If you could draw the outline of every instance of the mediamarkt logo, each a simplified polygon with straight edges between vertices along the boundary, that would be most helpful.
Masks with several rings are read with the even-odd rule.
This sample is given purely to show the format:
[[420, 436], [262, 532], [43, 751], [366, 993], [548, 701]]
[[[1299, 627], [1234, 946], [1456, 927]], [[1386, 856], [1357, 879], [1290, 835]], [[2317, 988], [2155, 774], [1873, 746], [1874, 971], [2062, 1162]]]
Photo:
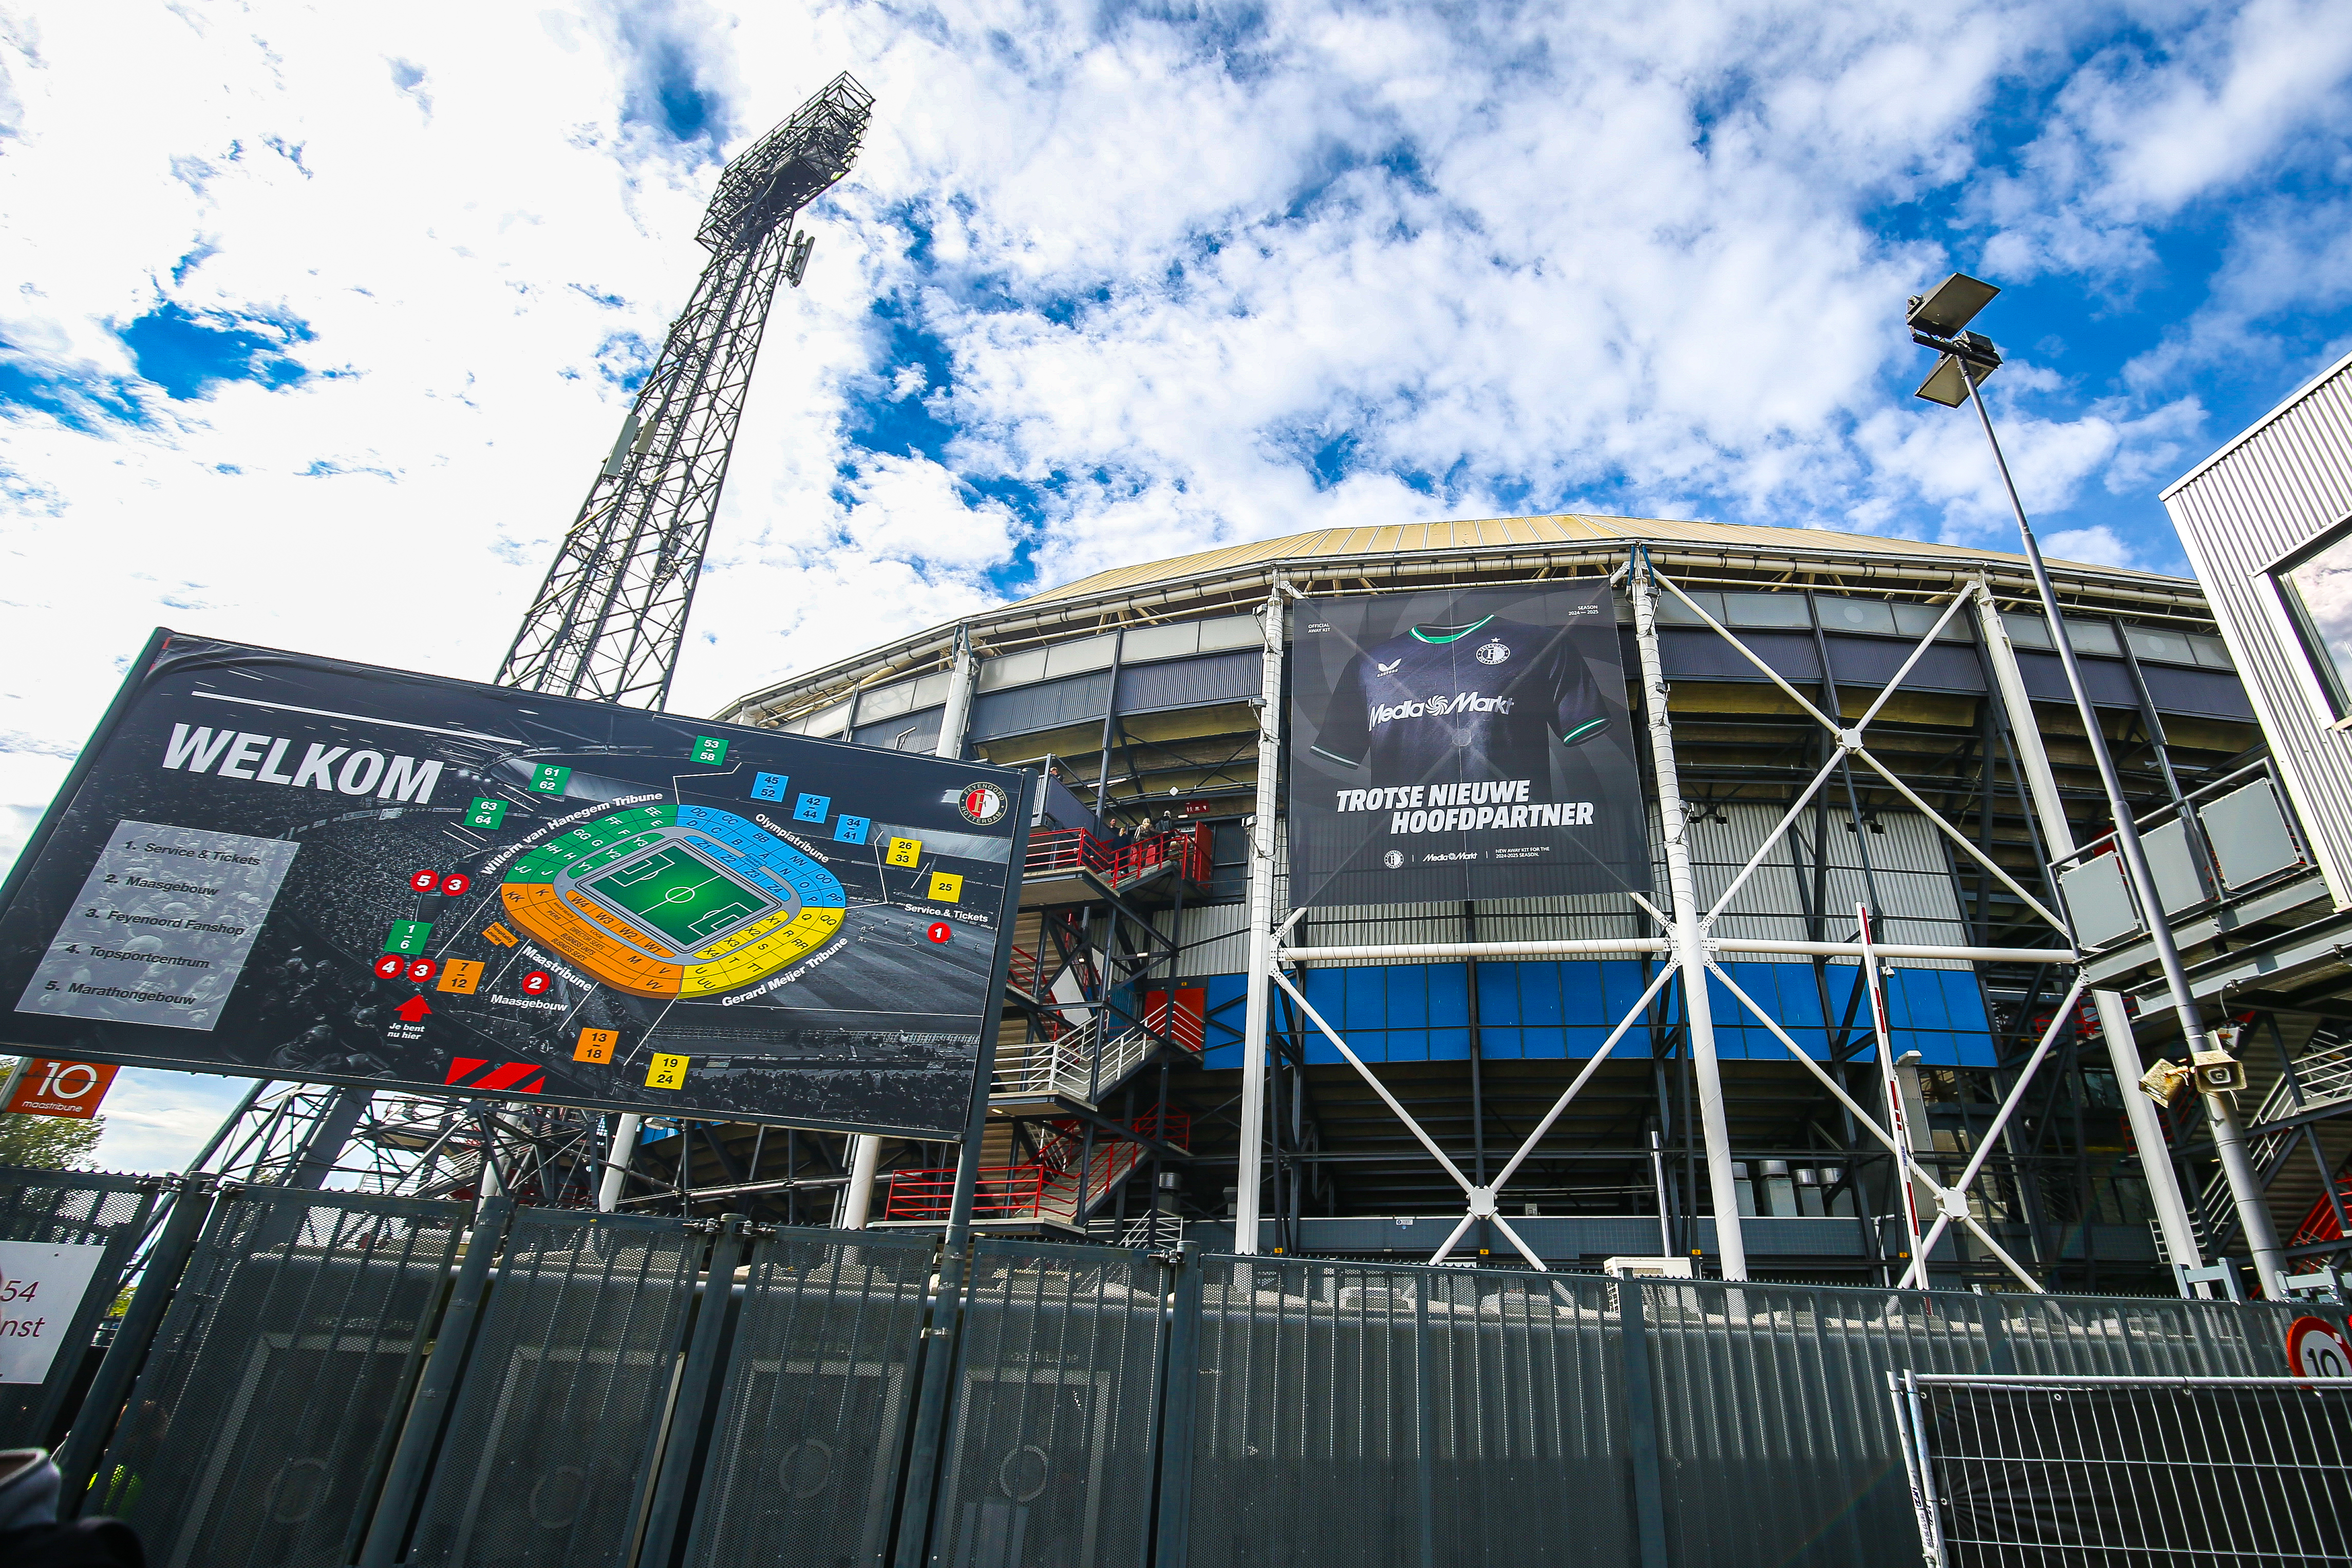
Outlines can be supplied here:
[[1397, 719], [1477, 713], [1510, 714], [1517, 699], [1507, 697], [1489, 697], [1477, 693], [1460, 693], [1450, 698], [1442, 694], [1433, 695], [1425, 700], [1394, 705], [1380, 705], [1373, 707], [1370, 715], [1371, 724], [1380, 725]]

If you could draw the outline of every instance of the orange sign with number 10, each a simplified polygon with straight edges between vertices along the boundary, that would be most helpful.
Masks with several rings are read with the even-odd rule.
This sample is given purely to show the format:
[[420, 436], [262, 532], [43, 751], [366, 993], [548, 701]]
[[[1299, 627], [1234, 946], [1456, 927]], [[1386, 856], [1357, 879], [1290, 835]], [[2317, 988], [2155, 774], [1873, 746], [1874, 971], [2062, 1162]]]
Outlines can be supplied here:
[[0, 1110], [9, 1113], [80, 1119], [92, 1118], [119, 1070], [116, 1066], [44, 1059], [25, 1061], [10, 1077]]

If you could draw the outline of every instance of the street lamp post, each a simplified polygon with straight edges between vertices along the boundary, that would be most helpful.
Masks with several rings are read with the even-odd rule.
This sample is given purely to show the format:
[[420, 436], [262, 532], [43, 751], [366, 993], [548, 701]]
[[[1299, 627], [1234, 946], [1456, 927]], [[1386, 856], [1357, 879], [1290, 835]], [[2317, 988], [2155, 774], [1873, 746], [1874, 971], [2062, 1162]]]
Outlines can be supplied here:
[[[2162, 969], [2191, 1061], [2211, 1049], [2101, 726], [2088, 695], [2043, 557], [2000, 447], [1979, 387], [2003, 361], [1992, 341], [1966, 329], [1977, 313], [2000, 291], [1996, 287], [1957, 272], [1927, 295], [1913, 297], [1906, 318], [1915, 342], [1940, 353], [1937, 367], [1915, 395], [1953, 408], [1966, 400], [1976, 409], [2011, 507], [2052, 638], [2084, 730], [2114, 822], [2116, 843]], [[2203, 1093], [2208, 1118], [2263, 1296], [2277, 1298], [2284, 1262], [2263, 1193], [2244, 1152], [2242, 1133], [2232, 1103], [2224, 1093]]]

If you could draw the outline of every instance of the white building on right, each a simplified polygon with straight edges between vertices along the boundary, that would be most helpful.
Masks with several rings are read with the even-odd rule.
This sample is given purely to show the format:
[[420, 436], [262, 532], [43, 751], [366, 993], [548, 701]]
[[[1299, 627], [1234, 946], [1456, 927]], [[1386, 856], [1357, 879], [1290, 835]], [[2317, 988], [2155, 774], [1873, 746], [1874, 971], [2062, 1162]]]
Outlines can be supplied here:
[[[2263, 733], [2267, 752], [2184, 799], [2159, 831], [2184, 874], [2164, 914], [2189, 962], [2190, 988], [2210, 1011], [2243, 1025], [2239, 1048], [2255, 1079], [2240, 1099], [2249, 1148], [2292, 1273], [2352, 1260], [2352, 356], [2346, 356], [2162, 493]], [[2126, 935], [2088, 959], [2103, 983], [2152, 992], [2138, 919], [2125, 910]], [[2241, 1244], [2225, 1217], [2208, 1205], [2206, 1244], [2224, 1255]]]
[[2163, 492], [2163, 499], [2206, 592], [2319, 863], [2336, 911], [2352, 907], [2352, 357], [2347, 355]]

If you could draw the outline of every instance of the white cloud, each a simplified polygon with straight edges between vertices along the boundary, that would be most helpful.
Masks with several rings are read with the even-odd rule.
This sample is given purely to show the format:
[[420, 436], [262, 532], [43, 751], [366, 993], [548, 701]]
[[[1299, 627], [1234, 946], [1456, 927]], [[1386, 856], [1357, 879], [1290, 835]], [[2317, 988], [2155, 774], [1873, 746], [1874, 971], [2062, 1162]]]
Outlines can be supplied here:
[[[1948, 265], [1933, 228], [1886, 219], [1974, 174], [2004, 92], [2053, 92], [2054, 114], [1986, 210], [2023, 267], [2145, 256], [2151, 216], [2256, 177], [2340, 111], [2342, 21], [2330, 7], [2273, 0], [2187, 17], [2000, 4], [1655, 5], [1636, 8], [1296, 6], [1157, 16], [978, 0], [946, 8], [583, 4], [541, 10], [152, 11], [133, 28], [96, 6], [0, 12], [0, 368], [68, 377], [98, 401], [67, 421], [15, 403], [0, 426], [9, 667], [0, 723], [35, 744], [0, 756], [0, 805], [33, 809], [58, 775], [39, 749], [76, 747], [151, 625], [173, 627], [461, 675], [489, 675], [627, 402], [607, 374], [643, 366], [704, 259], [690, 238], [717, 164], [845, 65], [877, 96], [857, 171], [807, 222], [820, 238], [807, 286], [776, 304], [679, 674], [675, 706], [705, 711], [765, 678], [969, 610], [1022, 583], [1297, 528], [1580, 504], [1999, 541], [2007, 511], [1973, 432], [1889, 396], [1916, 367], [1892, 320], [1902, 296]], [[2005, 436], [2036, 515], [2150, 481], [2200, 436], [2200, 407], [2157, 364], [2123, 403], [2020, 361], [2004, 373]], [[191, 313], [307, 322], [299, 387], [229, 382], [182, 402], [141, 381], [119, 329], [163, 300]], [[2291, 257], [2341, 260], [2306, 203], [2234, 242], [2232, 297], [2180, 340], [2223, 345], [2277, 310]], [[653, 122], [680, 91], [706, 114], [708, 134], [680, 145]]]

